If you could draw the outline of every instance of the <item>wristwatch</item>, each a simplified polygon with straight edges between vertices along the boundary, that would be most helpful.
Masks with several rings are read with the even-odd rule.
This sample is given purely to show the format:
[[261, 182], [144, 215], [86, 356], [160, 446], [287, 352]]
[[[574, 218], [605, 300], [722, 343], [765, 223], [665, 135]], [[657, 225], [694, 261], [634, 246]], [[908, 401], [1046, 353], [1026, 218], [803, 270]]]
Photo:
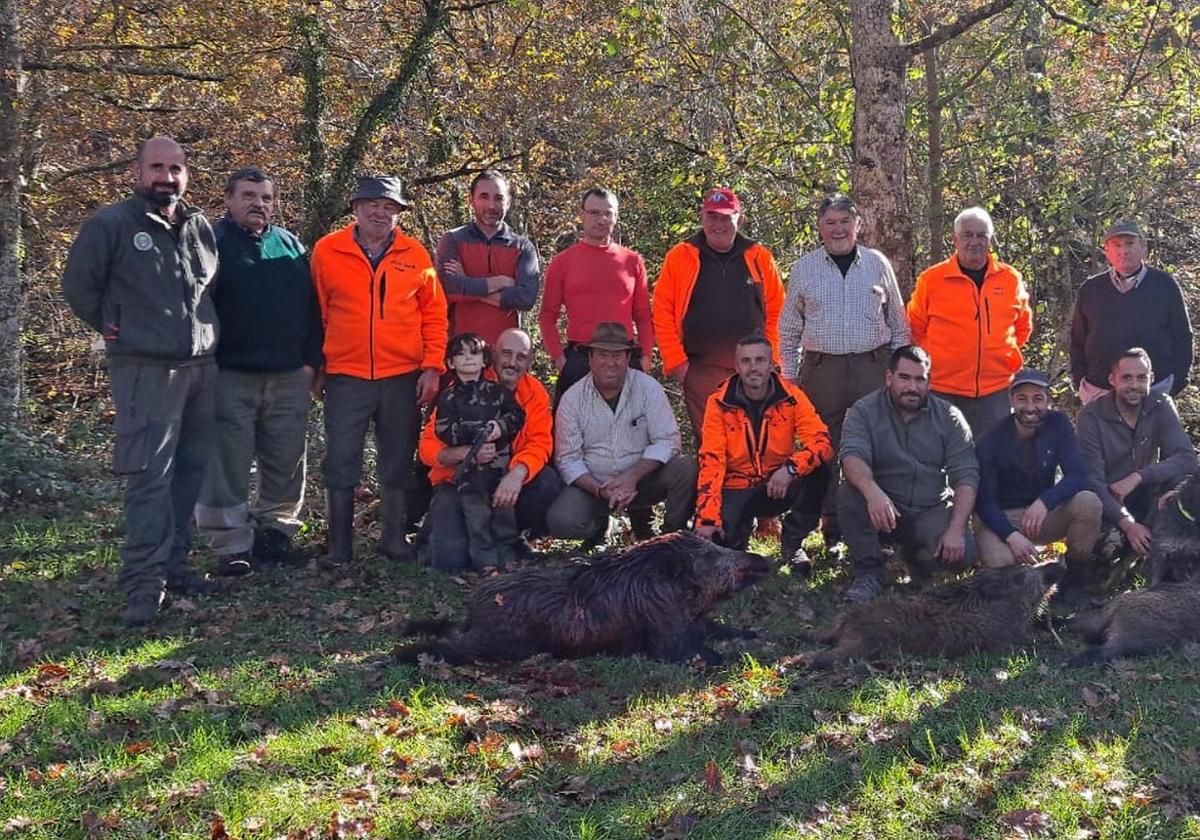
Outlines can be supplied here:
[[793, 461], [788, 460], [785, 464], [785, 468], [790, 475], [794, 477], [798, 475], [798, 471]]

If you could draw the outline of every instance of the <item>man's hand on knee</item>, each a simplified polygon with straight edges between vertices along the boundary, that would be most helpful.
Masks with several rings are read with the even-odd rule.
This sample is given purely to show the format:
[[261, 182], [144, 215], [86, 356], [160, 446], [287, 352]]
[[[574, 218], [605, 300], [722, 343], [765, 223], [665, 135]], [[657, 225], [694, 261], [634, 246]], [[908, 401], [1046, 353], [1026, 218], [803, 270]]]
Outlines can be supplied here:
[[523, 476], [516, 472], [510, 471], [499, 482], [493, 494], [492, 501], [493, 507], [504, 508], [515, 506], [523, 486]]
[[952, 525], [942, 534], [934, 555], [938, 557], [947, 565], [956, 565], [961, 564], [965, 556], [966, 537], [964, 529]]
[[1028, 564], [1035, 561], [1037, 554], [1037, 546], [1019, 531], [1014, 531], [1006, 540], [1015, 562], [1019, 564]]
[[877, 531], [888, 533], [894, 530], [900, 515], [889, 497], [881, 489], [865, 497], [867, 505], [869, 519], [873, 528]]

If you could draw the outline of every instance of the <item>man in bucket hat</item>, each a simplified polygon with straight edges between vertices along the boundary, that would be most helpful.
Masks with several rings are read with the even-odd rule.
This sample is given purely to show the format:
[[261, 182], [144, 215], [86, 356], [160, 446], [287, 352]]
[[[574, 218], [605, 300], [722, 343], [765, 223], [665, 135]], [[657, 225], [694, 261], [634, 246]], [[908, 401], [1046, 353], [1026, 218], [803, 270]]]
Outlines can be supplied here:
[[696, 460], [681, 454], [680, 431], [662, 386], [653, 377], [629, 367], [631, 355], [639, 350], [622, 323], [600, 322], [587, 343], [590, 373], [571, 387], [562, 398], [555, 420], [555, 463], [564, 484], [568, 485], [547, 511], [547, 528], [560, 538], [597, 539], [605, 533], [610, 512], [647, 510], [658, 501], [664, 501], [663, 533], [684, 529], [694, 504], [697, 470]]
[[392, 176], [361, 176], [350, 200], [353, 222], [317, 241], [311, 260], [312, 276], [325, 327], [324, 374], [326, 453], [324, 468], [327, 497], [328, 548], [325, 561], [333, 566], [353, 559], [354, 490], [361, 477], [363, 449], [368, 426], [373, 424], [382, 502], [380, 553], [394, 560], [411, 560], [412, 551], [406, 540], [407, 494], [419, 426], [418, 406], [434, 398], [439, 374], [443, 372], [447, 335], [447, 306], [428, 252], [418, 241], [404, 234], [398, 227], [399, 214], [409, 206], [399, 178]]
[[1129, 347], [1143, 347], [1149, 354], [1156, 377], [1153, 390], [1158, 393], [1178, 394], [1186, 384], [1193, 357], [1193, 335], [1187, 311], [1179, 285], [1171, 275], [1146, 264], [1147, 242], [1141, 227], [1131, 220], [1120, 220], [1106, 229], [1103, 249], [1110, 268], [1085, 280], [1078, 292], [1073, 313], [1070, 337], [1071, 378], [1084, 405], [1109, 391], [1108, 379], [1112, 363]]

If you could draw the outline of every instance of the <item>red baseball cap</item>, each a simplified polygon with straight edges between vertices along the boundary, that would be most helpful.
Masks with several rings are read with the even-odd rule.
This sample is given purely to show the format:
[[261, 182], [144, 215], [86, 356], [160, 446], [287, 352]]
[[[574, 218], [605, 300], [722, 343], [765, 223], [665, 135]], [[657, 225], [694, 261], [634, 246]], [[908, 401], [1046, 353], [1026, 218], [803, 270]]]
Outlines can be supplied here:
[[729, 188], [715, 188], [706, 193], [701, 207], [702, 212], [713, 212], [731, 215], [741, 212], [740, 202], [737, 195]]

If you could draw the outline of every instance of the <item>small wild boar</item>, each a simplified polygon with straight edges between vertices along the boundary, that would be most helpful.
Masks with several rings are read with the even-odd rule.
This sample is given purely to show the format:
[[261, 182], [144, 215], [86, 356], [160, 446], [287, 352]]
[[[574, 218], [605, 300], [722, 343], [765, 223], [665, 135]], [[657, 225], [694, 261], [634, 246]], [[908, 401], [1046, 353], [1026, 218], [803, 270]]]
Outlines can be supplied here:
[[910, 597], [892, 595], [845, 609], [829, 628], [813, 635], [813, 639], [832, 648], [806, 657], [809, 666], [821, 669], [841, 660], [876, 656], [895, 651], [917, 656], [958, 656], [972, 651], [1001, 652], [1032, 641], [1033, 622], [1054, 592], [1066, 568], [1059, 562], [1048, 562], [1036, 565], [1014, 565], [979, 572]]
[[482, 580], [470, 598], [467, 620], [458, 628], [447, 622], [416, 622], [409, 625], [405, 635], [428, 633], [449, 635], [433, 641], [402, 644], [392, 652], [398, 661], [414, 662], [424, 653], [453, 662], [519, 660], [543, 652], [564, 659], [600, 654], [619, 656], [642, 654], [669, 661], [687, 661], [698, 654], [711, 664], [720, 663], [720, 656], [703, 643], [711, 624], [706, 614], [727, 597], [767, 576], [771, 566], [759, 555], [726, 548], [689, 533], [675, 533], [651, 540], [622, 551], [612, 551], [561, 569], [528, 569]]
[[1116, 658], [1146, 655], [1171, 648], [1188, 641], [1200, 641], [1200, 590], [1194, 582], [1162, 584], [1143, 589], [1124, 592], [1100, 609], [1077, 617], [1070, 625], [1071, 630], [1078, 633], [1092, 646], [1073, 658], [1071, 664], [1080, 665], [1111, 660]]
[[1147, 574], [1150, 586], [1170, 582], [1183, 582], [1192, 577], [1200, 566], [1200, 474], [1193, 474], [1180, 486], [1178, 496], [1166, 501], [1162, 508], [1154, 513], [1151, 523], [1153, 538], [1147, 568]]

